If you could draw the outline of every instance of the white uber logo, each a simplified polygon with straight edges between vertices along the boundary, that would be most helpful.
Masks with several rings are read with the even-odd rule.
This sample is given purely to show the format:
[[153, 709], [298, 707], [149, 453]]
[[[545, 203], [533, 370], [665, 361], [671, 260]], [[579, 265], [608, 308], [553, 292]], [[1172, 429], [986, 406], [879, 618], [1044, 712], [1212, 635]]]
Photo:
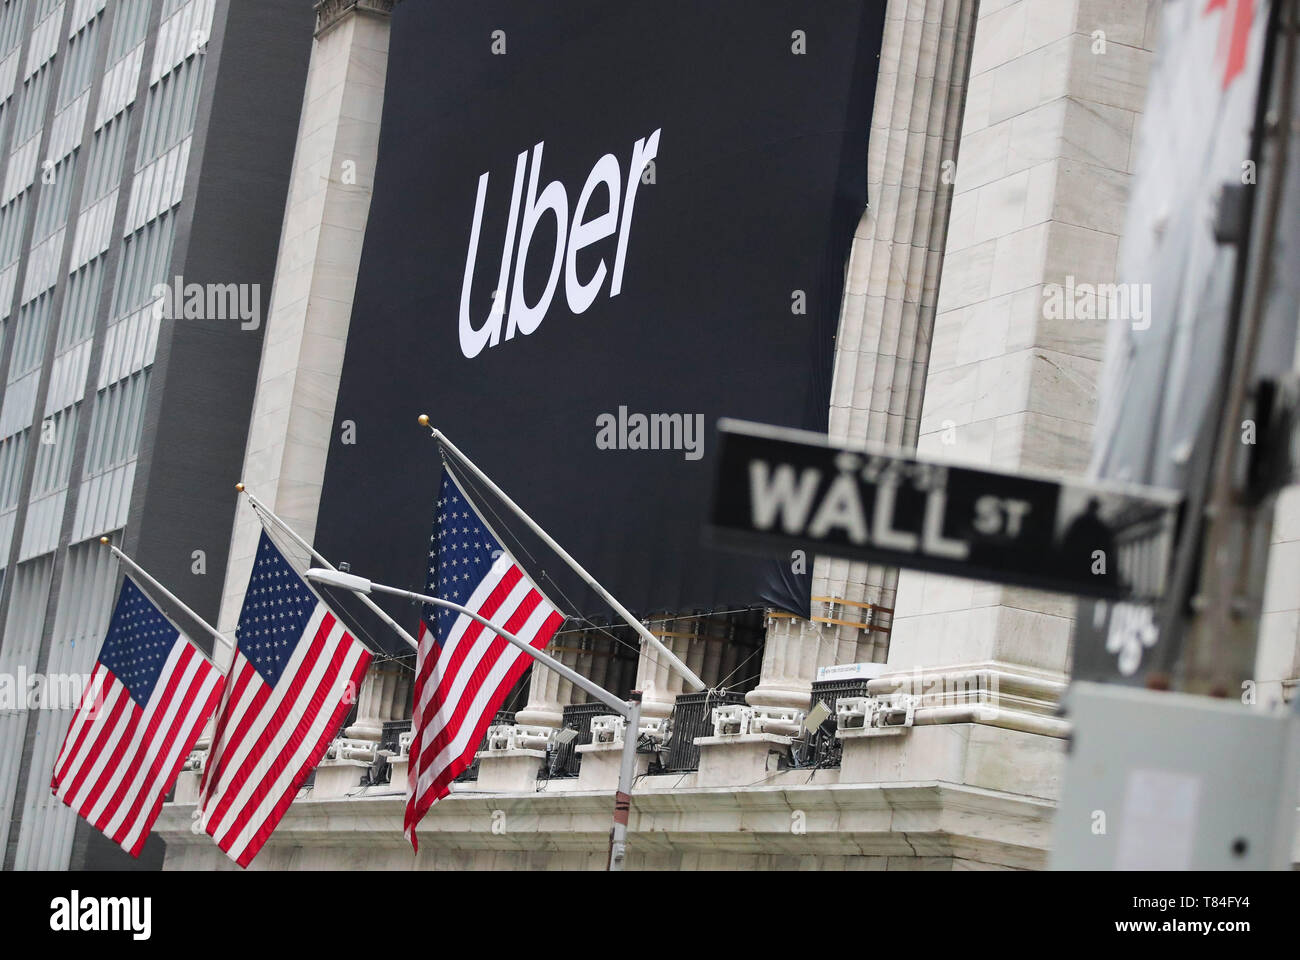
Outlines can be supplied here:
[[[475, 270], [489, 172], [480, 175], [459, 306], [459, 343], [465, 357], [472, 358], [503, 340], [511, 340], [517, 331], [527, 336], [537, 330], [550, 307], [563, 269], [567, 304], [574, 315], [584, 313], [597, 298], [607, 274], [610, 278], [609, 297], [617, 296], [621, 290], [635, 199], [643, 170], [656, 157], [661, 130], [657, 129], [647, 138], [638, 139], [634, 144], [624, 187], [621, 167], [613, 154], [605, 154], [595, 163], [579, 195], [570, 226], [568, 193], [560, 181], [551, 181], [538, 193], [544, 141], [534, 145], [530, 164], [528, 151], [518, 153], [496, 291], [490, 312], [484, 324], [476, 328], [469, 312], [470, 287]], [[547, 213], [556, 219], [556, 239], [546, 286], [537, 303], [528, 304], [524, 292], [524, 275], [534, 233]], [[603, 256], [592, 274], [584, 280], [577, 275], [577, 252], [618, 232], [611, 273]], [[599, 214], [588, 220], [588, 207], [600, 187], [609, 200]], [[511, 275], [516, 232], [519, 236], [518, 264]], [[522, 197], [525, 169], [528, 173], [526, 198]]]

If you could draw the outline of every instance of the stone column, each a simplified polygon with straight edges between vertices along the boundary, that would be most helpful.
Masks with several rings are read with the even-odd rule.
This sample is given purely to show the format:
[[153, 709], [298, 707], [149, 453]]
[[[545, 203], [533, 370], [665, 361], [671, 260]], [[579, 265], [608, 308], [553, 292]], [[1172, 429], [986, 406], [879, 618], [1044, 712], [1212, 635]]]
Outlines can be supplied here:
[[[607, 632], [600, 629], [584, 629], [580, 631], [562, 632], [547, 650], [564, 663], [602, 687], [618, 694], [621, 678], [613, 668], [618, 642]], [[534, 665], [530, 674], [528, 703], [516, 715], [516, 723], [558, 728], [562, 726], [563, 708], [573, 703], [586, 703], [592, 699], [587, 693], [548, 669]]]
[[[655, 650], [642, 642], [635, 687], [643, 692], [642, 716], [648, 718], [662, 718], [668, 716], [674, 706], [677, 696], [685, 692], [684, 679]], [[681, 632], [652, 622], [649, 629], [660, 637], [664, 645], [698, 674], [700, 659], [688, 638], [666, 635]], [[649, 620], [665, 619], [662, 614]]]
[[399, 719], [405, 719], [406, 707], [406, 692], [410, 688], [410, 670], [395, 661], [386, 660], [373, 663], [367, 671], [358, 692], [356, 721], [344, 731], [344, 737], [380, 742], [384, 723]]
[[746, 699], [751, 706], [790, 707], [806, 710], [810, 697], [812, 680], [820, 663], [833, 661], [833, 639], [827, 636], [820, 624], [788, 616], [770, 617], [766, 635], [759, 685], [747, 694]]
[[[873, 111], [867, 171], [869, 208], [860, 220], [851, 250], [835, 356], [829, 430], [833, 439], [913, 445], [920, 419], [920, 405], [952, 192], [952, 171], [964, 97], [975, 0], [889, 0]], [[747, 698], [752, 705], [806, 709], [818, 666], [885, 659], [887, 632], [833, 623], [802, 623], [778, 616], [769, 620], [760, 684]], [[864, 564], [818, 558], [813, 568], [813, 597], [832, 597], [836, 603], [814, 600], [812, 616], [851, 623], [888, 624], [897, 573]]]
[[[248, 487], [310, 542], [313, 537], [374, 177], [386, 76], [391, 11], [397, 0], [321, 0], [316, 4], [317, 30], [307, 80], [242, 477]], [[237, 512], [219, 623], [225, 631], [236, 625], [261, 528], [252, 510], [242, 503]]]
[[[516, 712], [516, 723], [558, 728], [562, 726], [563, 708], [573, 702], [573, 684], [553, 671], [535, 662], [531, 668], [528, 701], [525, 708]], [[564, 637], [559, 637], [560, 643], [550, 645], [547, 650], [562, 663], [576, 669], [576, 652], [565, 648]]]
[[[1078, 474], [1087, 466], [1107, 320], [1056, 320], [1044, 307], [1049, 294], [1068, 282], [1114, 282], [1118, 248], [1159, 3], [1142, 0], [1114, 4], [1091, 0], [1018, 0], [983, 5], [976, 25], [954, 194], [917, 448], [925, 457], [1004, 470]], [[1066, 597], [904, 570], [900, 578], [888, 665], [900, 677], [926, 672], [926, 706], [961, 706], [946, 679], [980, 675], [995, 686], [990, 700], [999, 726], [1041, 731], [1066, 678], [1074, 603]]]
[[[691, 624], [698, 637], [694, 644], [697, 650], [698, 664], [689, 659], [687, 663], [705, 683], [711, 685], [720, 684], [725, 680], [721, 669], [723, 662], [724, 649], [730, 645], [735, 633], [734, 623], [728, 615], [703, 618], [695, 618], [687, 622]], [[733, 683], [744, 678], [739, 676], [725, 677], [727, 683]]]

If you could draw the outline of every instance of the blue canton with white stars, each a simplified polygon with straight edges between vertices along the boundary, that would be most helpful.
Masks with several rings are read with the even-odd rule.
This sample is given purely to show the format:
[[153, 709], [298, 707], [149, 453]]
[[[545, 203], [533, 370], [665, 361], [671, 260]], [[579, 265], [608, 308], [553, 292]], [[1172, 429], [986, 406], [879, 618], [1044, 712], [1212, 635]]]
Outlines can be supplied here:
[[[457, 483], [444, 466], [435, 522], [429, 546], [426, 590], [430, 594], [465, 606], [503, 549], [479, 518]], [[423, 617], [426, 627], [432, 630], [439, 645], [444, 643], [459, 614], [446, 608], [425, 605]]]
[[252, 574], [250, 578], [236, 632], [238, 648], [268, 685], [275, 686], [291, 658], [319, 601], [316, 595], [297, 574], [263, 531], [260, 538]]
[[99, 659], [127, 689], [133, 700], [142, 707], [147, 705], [170, 653], [180, 633], [130, 578], [126, 577], [124, 581]]

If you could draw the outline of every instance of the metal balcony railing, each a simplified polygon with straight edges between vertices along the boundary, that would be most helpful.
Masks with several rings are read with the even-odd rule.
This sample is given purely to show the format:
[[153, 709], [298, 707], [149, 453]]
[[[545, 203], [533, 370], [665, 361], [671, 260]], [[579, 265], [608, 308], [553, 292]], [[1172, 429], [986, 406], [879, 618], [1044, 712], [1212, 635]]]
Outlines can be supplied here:
[[577, 735], [566, 743], [557, 743], [554, 754], [548, 761], [549, 778], [577, 777], [579, 773], [582, 756], [576, 750], [576, 746], [592, 743], [591, 722], [594, 717], [609, 714], [610, 710], [608, 706], [600, 703], [571, 704], [563, 708], [563, 716], [562, 729], [573, 729]]
[[801, 766], [830, 768], [838, 768], [841, 762], [842, 743], [836, 736], [836, 702], [843, 698], [867, 696], [869, 679], [859, 677], [817, 681], [812, 684], [809, 710], [814, 709], [818, 702], [823, 702], [830, 711], [829, 715], [810, 736], [806, 736], [803, 744], [798, 750], [798, 759]]
[[729, 704], [745, 704], [744, 694], [739, 692], [706, 691], [706, 692], [680, 694], [676, 699], [673, 711], [671, 731], [664, 766], [665, 772], [687, 772], [697, 770], [699, 763], [699, 749], [694, 742], [697, 737], [713, 736], [712, 711], [714, 707]]

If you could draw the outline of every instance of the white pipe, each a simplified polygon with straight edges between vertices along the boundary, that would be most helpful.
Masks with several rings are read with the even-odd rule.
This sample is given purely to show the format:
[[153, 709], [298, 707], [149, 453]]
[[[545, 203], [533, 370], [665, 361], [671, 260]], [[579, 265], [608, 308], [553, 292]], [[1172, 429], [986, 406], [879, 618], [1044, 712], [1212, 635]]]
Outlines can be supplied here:
[[375, 591], [445, 608], [466, 616], [491, 630], [539, 662], [595, 697], [620, 715], [626, 717], [630, 715], [629, 705], [586, 677], [468, 608], [453, 602], [378, 583], [349, 574], [341, 574], [337, 571], [313, 569], [306, 573], [308, 579], [349, 590], [364, 598], [367, 592]]

